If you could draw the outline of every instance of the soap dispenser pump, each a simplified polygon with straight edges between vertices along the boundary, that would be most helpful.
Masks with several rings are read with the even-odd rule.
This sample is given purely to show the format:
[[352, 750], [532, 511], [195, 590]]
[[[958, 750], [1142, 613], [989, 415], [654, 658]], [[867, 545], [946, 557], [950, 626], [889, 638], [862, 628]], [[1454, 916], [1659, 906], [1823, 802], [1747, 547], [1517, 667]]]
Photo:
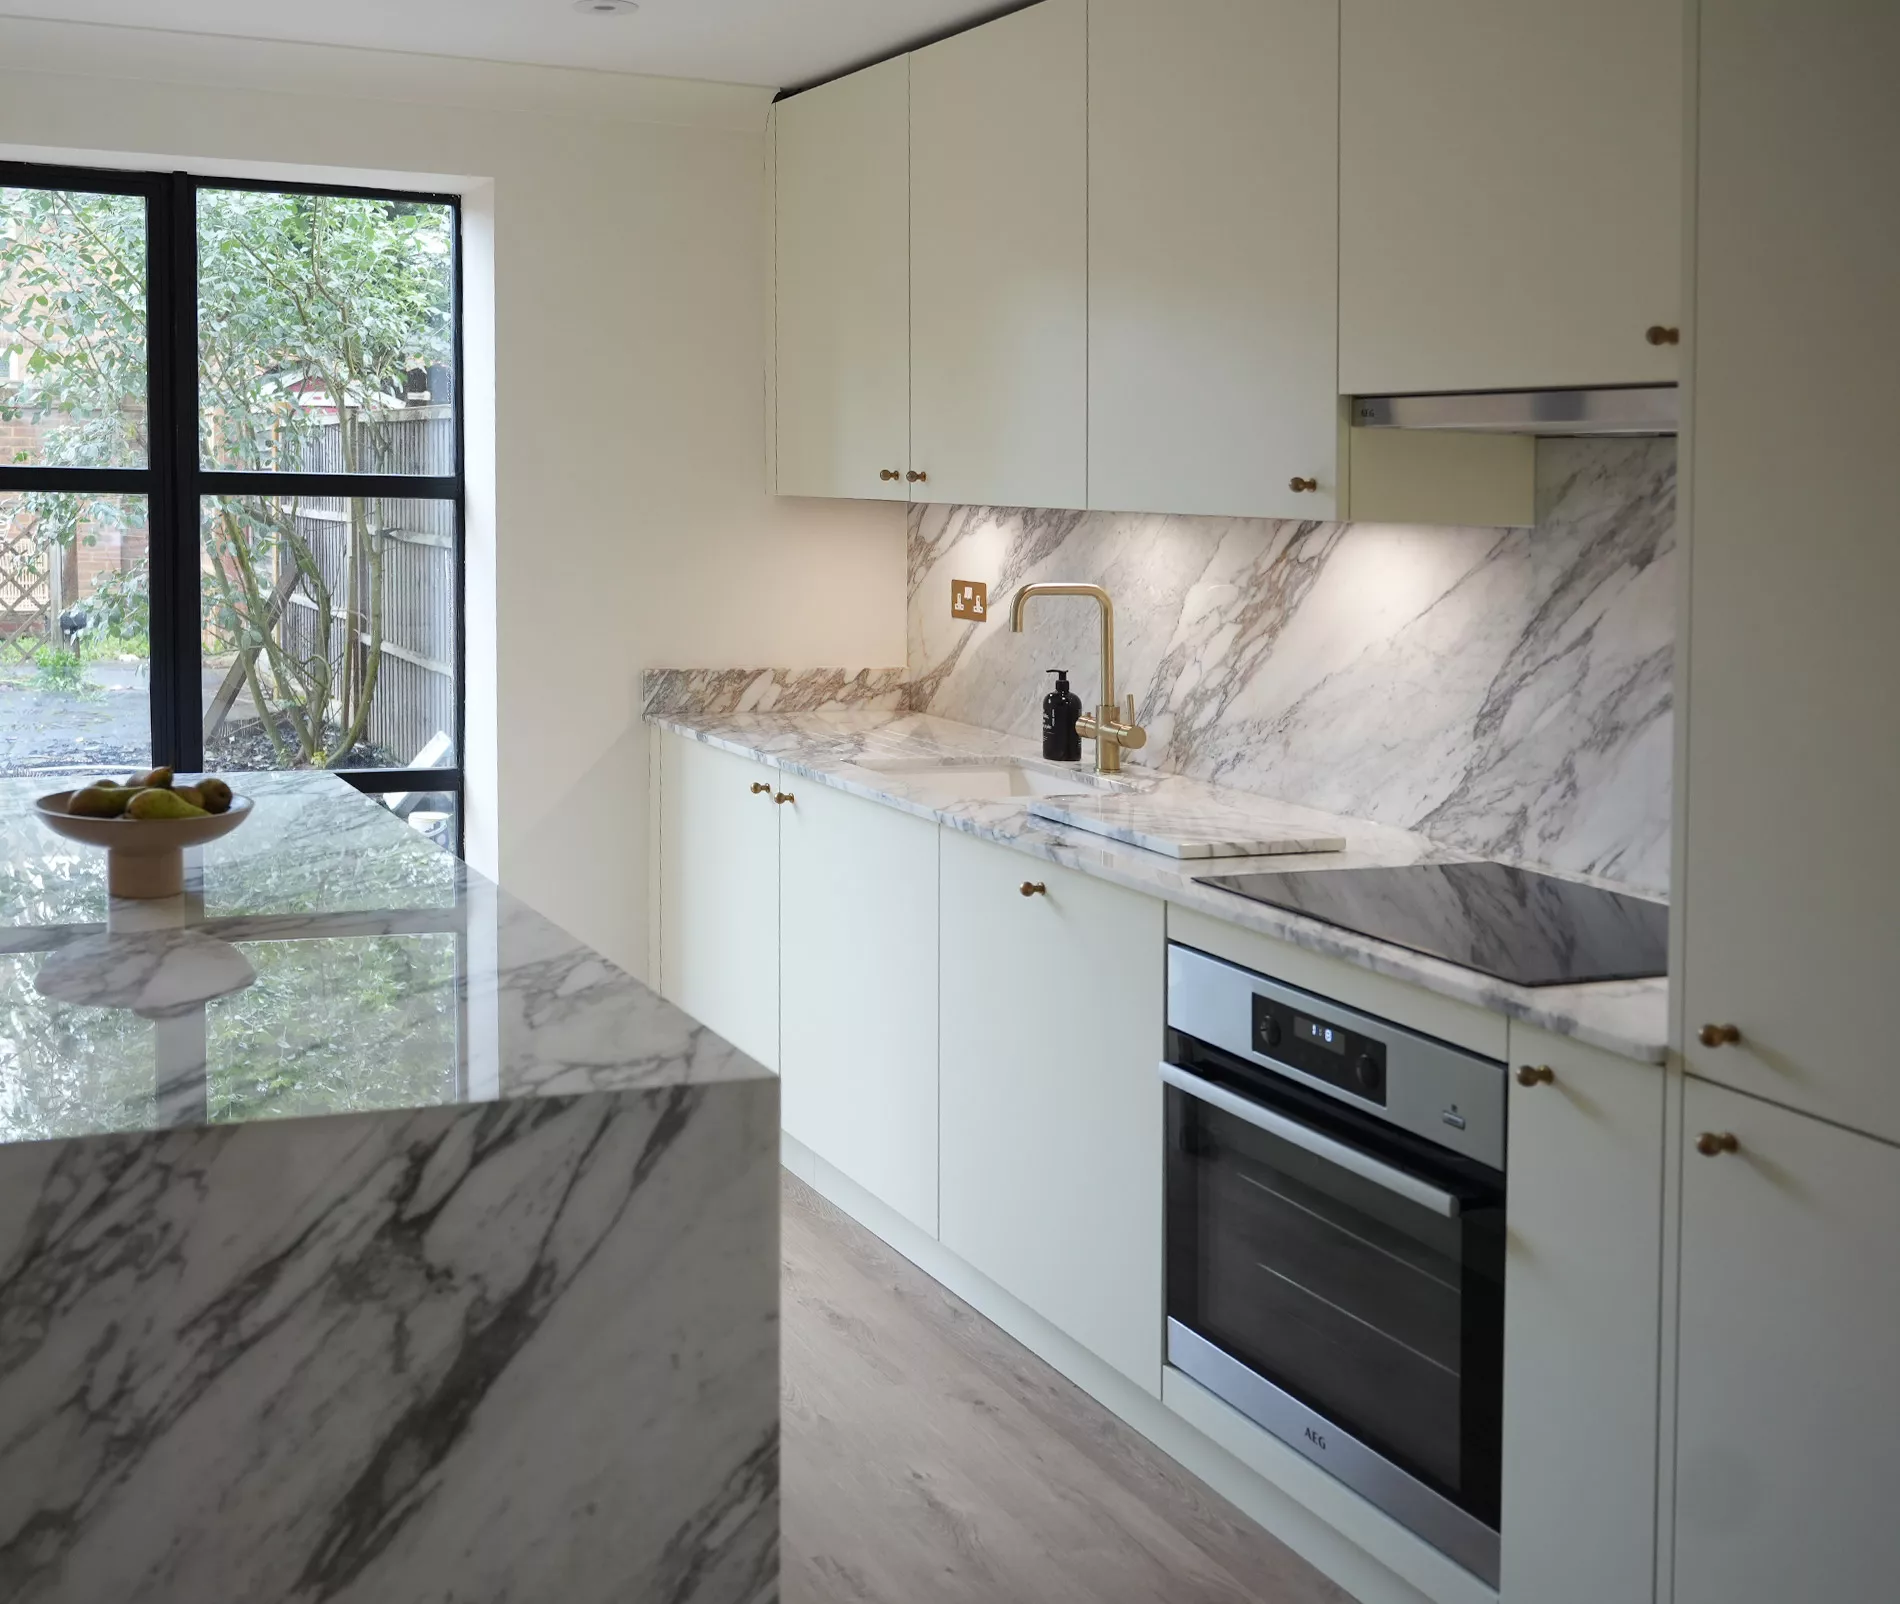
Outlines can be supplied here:
[[1042, 753], [1046, 760], [1069, 762], [1081, 760], [1081, 746], [1078, 723], [1082, 710], [1080, 699], [1070, 689], [1066, 667], [1047, 670], [1056, 676], [1055, 688], [1043, 700]]

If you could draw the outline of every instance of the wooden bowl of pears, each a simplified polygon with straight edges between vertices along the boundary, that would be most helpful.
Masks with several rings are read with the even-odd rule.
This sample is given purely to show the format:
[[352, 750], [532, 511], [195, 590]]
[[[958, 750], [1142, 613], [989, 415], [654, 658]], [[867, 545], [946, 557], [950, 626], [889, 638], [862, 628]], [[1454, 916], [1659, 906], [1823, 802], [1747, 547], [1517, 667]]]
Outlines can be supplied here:
[[184, 880], [183, 849], [220, 838], [239, 827], [251, 813], [251, 800], [234, 794], [228, 783], [211, 775], [180, 784], [170, 768], [160, 768], [133, 776], [125, 782], [101, 781], [79, 789], [52, 793], [37, 799], [36, 812], [45, 826], [64, 838], [107, 848], [107, 887], [112, 896], [148, 900], [181, 894]]

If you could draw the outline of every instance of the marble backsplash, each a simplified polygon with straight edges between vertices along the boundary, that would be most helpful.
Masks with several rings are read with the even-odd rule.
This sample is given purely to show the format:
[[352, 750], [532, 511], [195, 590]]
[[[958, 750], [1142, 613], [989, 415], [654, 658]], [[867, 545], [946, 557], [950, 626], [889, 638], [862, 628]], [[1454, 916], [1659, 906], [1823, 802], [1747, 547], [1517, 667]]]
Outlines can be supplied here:
[[[1006, 597], [1029, 580], [1095, 581], [1116, 598], [1118, 690], [1134, 693], [1150, 744], [1129, 760], [1288, 801], [1420, 830], [1454, 848], [1667, 891], [1669, 864], [1676, 442], [1596, 439], [1539, 442], [1536, 526], [1499, 529], [1296, 522], [924, 505], [910, 511], [908, 641], [911, 709], [1025, 735], [1036, 733], [1050, 665], [1065, 665], [1085, 706], [1098, 699], [1096, 608], [1084, 599], [1034, 601], [1024, 635], [1008, 632]], [[987, 582], [994, 618], [979, 625], [950, 618], [951, 579]]]
[[907, 709], [907, 670], [903, 668], [873, 669], [685, 669], [659, 668], [645, 670], [642, 679], [643, 712], [648, 715], [763, 713], [800, 713], [850, 708], [865, 711], [899, 711]]

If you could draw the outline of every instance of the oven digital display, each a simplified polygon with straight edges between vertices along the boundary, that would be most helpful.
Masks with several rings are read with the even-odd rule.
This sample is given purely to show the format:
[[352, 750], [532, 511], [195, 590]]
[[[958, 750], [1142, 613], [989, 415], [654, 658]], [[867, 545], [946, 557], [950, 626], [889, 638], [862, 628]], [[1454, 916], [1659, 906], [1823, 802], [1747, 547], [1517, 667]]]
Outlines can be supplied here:
[[1338, 1026], [1312, 1020], [1296, 1014], [1294, 1018], [1295, 1035], [1302, 1041], [1337, 1055], [1345, 1055], [1348, 1033]]

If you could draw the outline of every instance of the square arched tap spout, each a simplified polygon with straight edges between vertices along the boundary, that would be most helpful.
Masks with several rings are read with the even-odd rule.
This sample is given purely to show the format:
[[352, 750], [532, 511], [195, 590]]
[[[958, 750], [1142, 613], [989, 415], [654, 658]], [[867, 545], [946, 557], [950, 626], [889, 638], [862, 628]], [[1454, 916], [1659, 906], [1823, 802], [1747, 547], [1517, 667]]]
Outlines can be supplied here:
[[1012, 599], [1010, 625], [1012, 632], [1022, 633], [1027, 602], [1034, 596], [1080, 596], [1093, 598], [1099, 605], [1101, 632], [1100, 702], [1094, 714], [1084, 714], [1077, 722], [1078, 733], [1096, 742], [1096, 772], [1106, 774], [1120, 773], [1122, 750], [1137, 750], [1145, 744], [1146, 733], [1135, 721], [1134, 696], [1128, 695], [1125, 717], [1115, 691], [1114, 638], [1114, 604], [1107, 590], [1089, 583], [1041, 582], [1021, 586]]

